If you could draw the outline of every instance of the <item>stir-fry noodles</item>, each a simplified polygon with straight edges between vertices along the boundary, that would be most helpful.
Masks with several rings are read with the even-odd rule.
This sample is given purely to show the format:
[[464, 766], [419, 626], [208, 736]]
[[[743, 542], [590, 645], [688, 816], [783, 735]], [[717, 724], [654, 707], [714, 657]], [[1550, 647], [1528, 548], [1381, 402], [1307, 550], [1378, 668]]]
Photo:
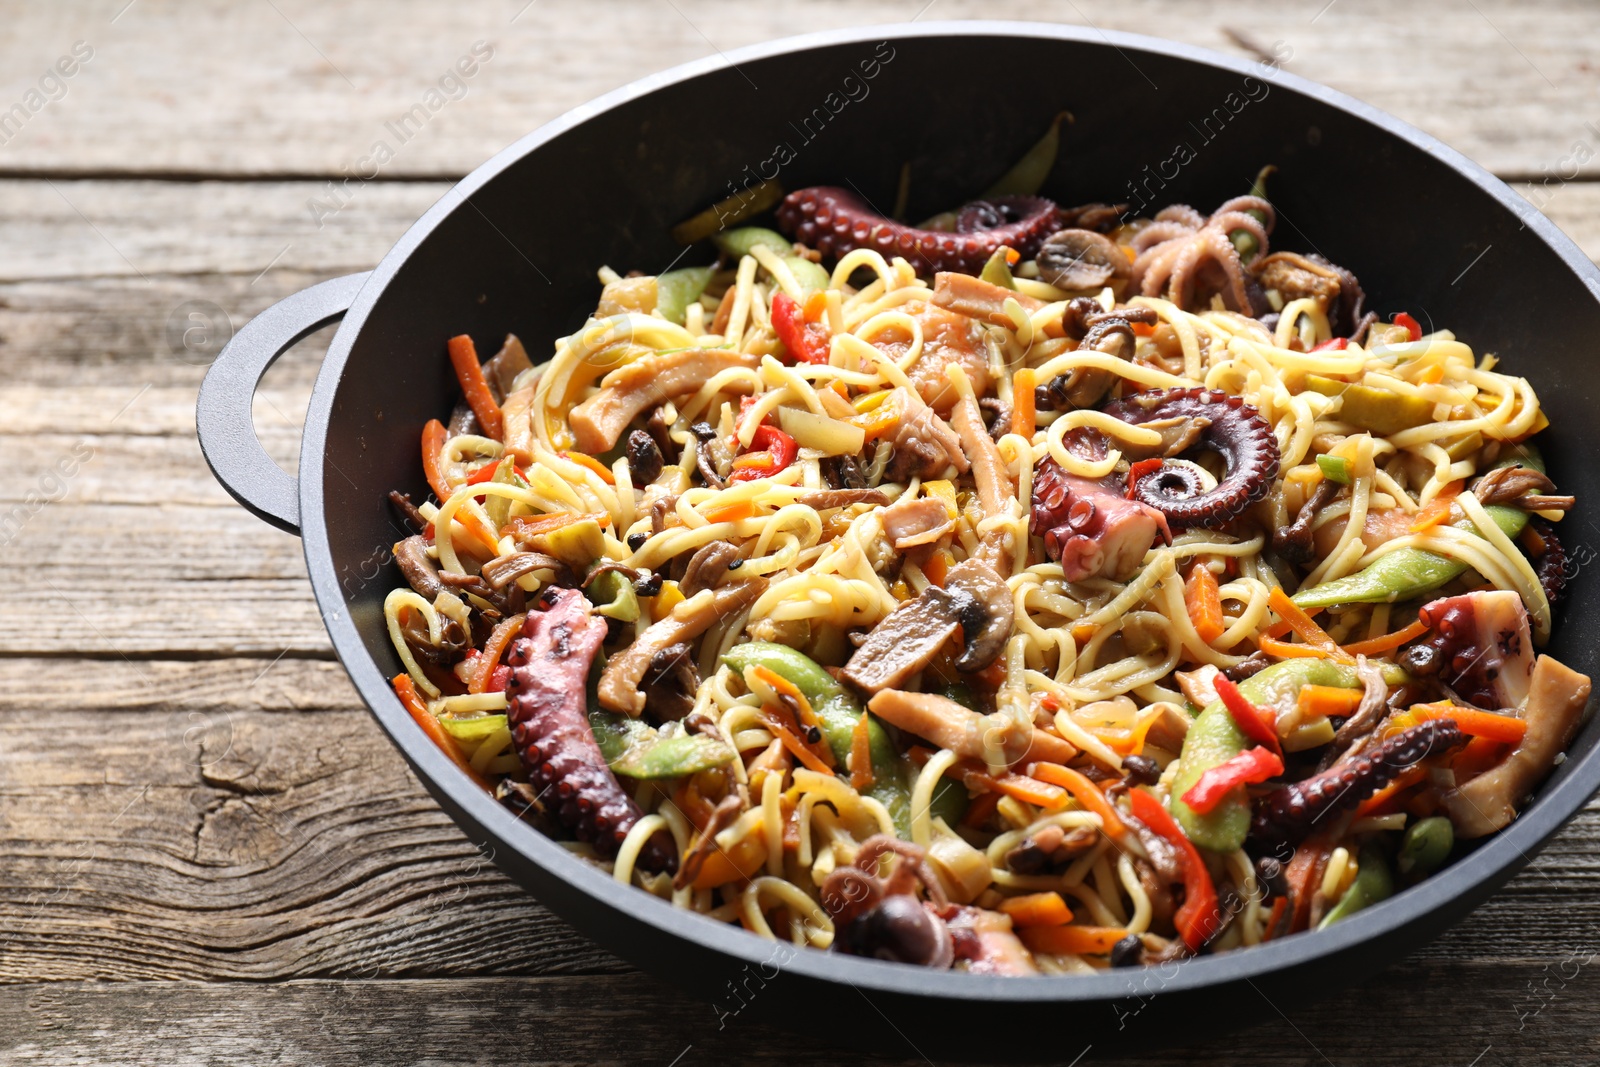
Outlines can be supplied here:
[[1317, 255], [1269, 250], [1275, 213], [1261, 194], [1235, 198], [1207, 217], [1180, 205], [1137, 220], [1106, 204], [1069, 209], [1006, 189], [914, 228], [877, 215], [850, 192], [820, 187], [784, 199], [775, 231], [750, 225], [716, 234], [717, 263], [645, 277], [603, 269], [596, 313], [536, 365], [514, 337], [484, 364], [466, 335], [448, 342], [466, 400], [421, 435], [429, 502], [392, 495], [418, 531], [394, 547], [407, 582], [384, 605], [401, 670], [394, 687], [415, 718], [464, 771], [532, 823], [642, 891], [770, 938], [914, 964], [1000, 974], [1072, 973], [1235, 949], [1335, 922], [1442, 868], [1462, 841], [1502, 829], [1568, 746], [1583, 715], [1590, 681], [1543, 654], [1568, 569], [1557, 525], [1567, 510], [1530, 439], [1547, 424], [1532, 386], [1448, 331], [1369, 313], [1355, 275]]

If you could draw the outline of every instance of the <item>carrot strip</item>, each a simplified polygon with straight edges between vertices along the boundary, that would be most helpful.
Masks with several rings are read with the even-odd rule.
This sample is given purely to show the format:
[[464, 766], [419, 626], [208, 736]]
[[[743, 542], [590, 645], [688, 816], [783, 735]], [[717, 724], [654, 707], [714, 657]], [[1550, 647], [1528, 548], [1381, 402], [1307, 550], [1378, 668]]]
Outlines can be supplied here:
[[1418, 512], [1417, 518], [1407, 527], [1408, 532], [1415, 533], [1423, 532], [1443, 522], [1449, 517], [1452, 507], [1449, 501], [1436, 498]]
[[1010, 917], [1017, 927], [1058, 926], [1071, 922], [1073, 913], [1061, 894], [1053, 891], [1046, 891], [1009, 898], [1000, 903], [999, 910]]
[[1527, 731], [1528, 725], [1525, 720], [1445, 703], [1414, 706], [1409, 712], [1417, 722], [1435, 719], [1453, 719], [1464, 734], [1514, 745], [1520, 743]]
[[612, 471], [596, 459], [586, 454], [568, 451], [559, 453], [563, 458], [592, 470], [608, 485], [616, 485]]
[[1320, 718], [1336, 716], [1349, 716], [1358, 708], [1364, 695], [1363, 690], [1315, 685], [1307, 685], [1300, 690], [1297, 701], [1301, 721], [1310, 722]]
[[421, 439], [422, 463], [426, 479], [441, 504], [450, 497], [450, 488], [445, 480], [441, 464], [441, 453], [447, 438], [447, 430], [438, 419], [431, 419], [424, 427]]
[[965, 784], [1018, 800], [1051, 811], [1060, 811], [1067, 805], [1068, 795], [1064, 789], [1031, 777], [1010, 773], [997, 778], [977, 770], [963, 768], [961, 773]]
[[1208, 567], [1202, 563], [1195, 563], [1185, 587], [1184, 599], [1188, 614], [1198, 634], [1203, 641], [1210, 644], [1222, 635], [1226, 629], [1218, 583]]
[[472, 340], [469, 335], [463, 334], [450, 339], [447, 345], [450, 358], [466, 399], [483, 428], [486, 436], [503, 441], [504, 434], [503, 415], [488, 386]]
[[870, 742], [870, 720], [867, 714], [863, 712], [852, 730], [850, 758], [851, 785], [859, 793], [864, 794], [872, 788], [875, 782], [875, 776], [872, 766]]
[[1451, 761], [1450, 766], [1458, 785], [1463, 784], [1498, 764], [1504, 756], [1507, 746], [1503, 743], [1487, 737], [1475, 736], [1456, 755]]
[[962, 824], [969, 827], [980, 827], [994, 812], [1000, 798], [999, 793], [985, 792], [971, 799], [967, 811], [962, 819]]
[[1290, 932], [1308, 929], [1309, 925], [1314, 887], [1320, 883], [1331, 850], [1319, 841], [1308, 840], [1297, 847], [1286, 871], [1286, 878], [1294, 903], [1294, 913], [1291, 921]]
[[1266, 932], [1262, 938], [1263, 942], [1270, 940], [1274, 937], [1279, 923], [1288, 902], [1286, 896], [1279, 896], [1274, 901], [1265, 928]]
[[1270, 594], [1268, 604], [1309, 647], [1317, 649], [1322, 655], [1341, 663], [1354, 664], [1355, 658], [1337, 645], [1326, 632], [1321, 629], [1308, 614], [1291, 600], [1281, 587], [1275, 587]]
[[1035, 404], [1036, 370], [1029, 368], [1019, 369], [1013, 376], [1012, 383], [1013, 390], [1011, 432], [1019, 435], [1031, 441], [1036, 431], [1036, 408]]
[[512, 616], [495, 627], [486, 641], [476, 669], [468, 686], [469, 693], [483, 693], [493, 675], [494, 670], [506, 648], [521, 628], [526, 618], [526, 613]]
[[1066, 955], [1102, 955], [1110, 953], [1118, 941], [1128, 936], [1127, 929], [1073, 924], [1055, 926], [1032, 926], [1021, 928], [1017, 933], [1026, 946], [1035, 953]]
[[1296, 644], [1282, 641], [1264, 635], [1258, 639], [1258, 647], [1261, 652], [1280, 658], [1326, 658], [1326, 654], [1320, 649], [1304, 644]]
[[455, 739], [446, 732], [421, 699], [409, 674], [402, 673], [395, 676], [391, 683], [397, 696], [409, 714], [434, 744], [478, 785], [486, 791], [492, 791], [490, 784], [483, 776], [473, 769]]
[[610, 525], [610, 514], [603, 513], [553, 513], [536, 516], [526, 516], [513, 518], [500, 532], [520, 539], [553, 532], [586, 519], [593, 519], [603, 528]]
[[1387, 786], [1380, 789], [1358, 805], [1354, 817], [1358, 819], [1390, 813], [1398, 808], [1398, 799], [1401, 794], [1423, 780], [1427, 774], [1427, 769], [1419, 764], [1403, 769]]
[[762, 709], [762, 719], [785, 749], [807, 768], [820, 774], [833, 775], [833, 770], [816, 755], [782, 718], [780, 713], [768, 706]]
[[733, 522], [748, 518], [754, 514], [755, 506], [751, 500], [746, 500], [708, 510], [704, 515], [708, 523]]
[[1347, 653], [1371, 656], [1396, 648], [1420, 636], [1430, 628], [1426, 623], [1419, 619], [1406, 627], [1383, 636], [1349, 644], [1343, 646]]
[[1122, 838], [1127, 828], [1115, 808], [1094, 783], [1079, 771], [1056, 763], [1040, 762], [1032, 765], [1030, 769], [1032, 776], [1048, 783], [1064, 788], [1087, 810], [1100, 816], [1104, 831], [1112, 838]]

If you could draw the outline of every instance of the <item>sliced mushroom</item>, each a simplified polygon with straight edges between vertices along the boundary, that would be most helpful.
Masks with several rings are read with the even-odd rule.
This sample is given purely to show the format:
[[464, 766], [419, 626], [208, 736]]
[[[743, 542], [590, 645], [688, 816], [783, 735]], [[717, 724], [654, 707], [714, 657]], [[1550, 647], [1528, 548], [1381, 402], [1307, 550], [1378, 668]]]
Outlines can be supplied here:
[[768, 585], [764, 578], [751, 578], [739, 583], [705, 591], [676, 605], [670, 614], [647, 627], [628, 647], [609, 659], [599, 681], [597, 695], [601, 706], [636, 717], [644, 710], [646, 698], [639, 685], [651, 670], [658, 654], [676, 645], [688, 643], [722, 619], [742, 612], [753, 604]]
[[718, 372], [735, 367], [754, 368], [759, 362], [759, 356], [725, 349], [687, 349], [645, 356], [608, 374], [599, 392], [578, 404], [569, 414], [569, 422], [580, 450], [594, 455], [613, 447], [629, 423], [642, 412], [672, 397], [696, 391]]
[[813, 508], [819, 511], [865, 503], [877, 506], [883, 506], [889, 503], [888, 497], [880, 490], [868, 488], [836, 488], [825, 490], [816, 490], [800, 494], [796, 499], [796, 503]]
[[531, 362], [522, 343], [514, 334], [507, 334], [501, 349], [483, 364], [483, 374], [498, 402], [511, 395], [515, 380], [519, 374], [532, 368]]
[[412, 588], [425, 599], [433, 601], [442, 589], [437, 565], [427, 556], [426, 542], [421, 535], [414, 535], [404, 539], [393, 546], [394, 557]]
[[1104, 235], [1085, 229], [1065, 229], [1054, 234], [1043, 243], [1036, 257], [1041, 279], [1058, 288], [1070, 290], [1098, 289], [1114, 279], [1125, 279], [1131, 276], [1131, 262], [1119, 247]]
[[684, 575], [679, 584], [680, 590], [685, 597], [691, 597], [703, 590], [715, 588], [729, 571], [731, 565], [739, 556], [739, 549], [729, 542], [717, 541], [708, 543], [694, 553], [689, 560]]
[[626, 454], [633, 483], [637, 486], [652, 482], [661, 474], [664, 464], [663, 454], [653, 437], [645, 430], [633, 430], [627, 440]]
[[982, 715], [948, 698], [934, 694], [885, 689], [874, 696], [868, 703], [869, 710], [884, 721], [966, 758], [986, 760], [997, 751], [1008, 767], [1028, 761], [1067, 762], [1077, 756], [1078, 750], [1068, 742], [1032, 727], [1005, 713]]
[[1537, 659], [1522, 716], [1529, 724], [1522, 741], [1499, 765], [1445, 794], [1441, 801], [1459, 837], [1478, 838], [1503, 828], [1517, 816], [1517, 808], [1552, 769], [1559, 754], [1567, 748], [1582, 722], [1591, 689], [1591, 679], [1543, 654]]
[[542, 570], [552, 571], [552, 584], [570, 587], [577, 584], [576, 577], [566, 563], [552, 556], [537, 552], [518, 552], [491, 560], [482, 567], [480, 573], [490, 587], [497, 591], [504, 589], [507, 584], [525, 575]]
[[1014, 620], [1013, 598], [1008, 584], [995, 569], [974, 557], [952, 567], [946, 576], [946, 588], [969, 600], [961, 606], [962, 627], [966, 648], [956, 662], [958, 670], [971, 672], [984, 669], [1000, 655], [1011, 632]]

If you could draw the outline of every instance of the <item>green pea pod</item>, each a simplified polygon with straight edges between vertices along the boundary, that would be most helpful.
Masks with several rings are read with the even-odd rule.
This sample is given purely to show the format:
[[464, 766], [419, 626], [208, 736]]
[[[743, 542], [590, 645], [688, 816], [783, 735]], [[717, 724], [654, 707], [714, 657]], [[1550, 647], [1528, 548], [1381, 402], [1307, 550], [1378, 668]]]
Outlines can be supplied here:
[[736, 260], [750, 254], [755, 245], [766, 245], [776, 256], [788, 255], [792, 248], [792, 242], [782, 234], [764, 227], [750, 226], [725, 231], [713, 237], [713, 244], [725, 255]]
[[831, 282], [831, 274], [819, 265], [801, 256], [784, 256], [783, 261], [794, 275], [803, 290], [809, 292], [827, 288]]
[[1016, 284], [1006, 256], [1008, 249], [1003, 247], [996, 250], [983, 267], [980, 275], [980, 279], [1005, 289], [1016, 290]]
[[[1172, 785], [1170, 808], [1186, 834], [1196, 846], [1223, 853], [1243, 846], [1252, 814], [1248, 800], [1241, 790], [1225, 797], [1206, 814], [1196, 813], [1181, 798], [1208, 771], [1255, 745], [1238, 728], [1229, 712], [1220, 700], [1208, 705], [1196, 718], [1184, 739], [1178, 774]], [[1319, 658], [1305, 658], [1277, 662], [1238, 684], [1241, 694], [1257, 706], [1274, 708], [1292, 703], [1307, 684], [1353, 689], [1362, 685], [1354, 667]], [[1387, 681], [1399, 683], [1407, 677], [1399, 667], [1380, 663]]]
[[[855, 696], [810, 658], [787, 646], [769, 642], [751, 642], [736, 646], [723, 656], [721, 661], [741, 674], [751, 666], [762, 666], [795, 685], [806, 698], [839, 765], [844, 766], [852, 747], [854, 729], [865, 711]], [[897, 751], [880, 721], [868, 714], [868, 732], [874, 782], [869, 794], [886, 806], [901, 837], [910, 840], [910, 790], [907, 760]]]
[[1453, 848], [1454, 836], [1452, 822], [1445, 816], [1434, 816], [1420, 820], [1408, 828], [1403, 836], [1396, 863], [1399, 874], [1411, 881], [1416, 881], [1431, 875], [1443, 865]]
[[[1247, 261], [1254, 257], [1259, 250], [1255, 236], [1244, 230], [1235, 230], [1228, 236], [1242, 258]], [[1273, 165], [1269, 164], [1262, 167], [1251, 187], [1249, 195], [1266, 200], [1266, 180], [1278, 169]], [[1247, 212], [1265, 226], [1266, 216], [1262, 211], [1248, 208]]]
[[442, 716], [439, 720], [441, 726], [455, 739], [465, 741], [481, 741], [506, 726], [508, 720], [506, 714], [485, 714], [460, 717]]
[[1317, 928], [1323, 929], [1391, 896], [1394, 890], [1394, 881], [1383, 852], [1375, 842], [1369, 842], [1360, 849], [1358, 876], [1333, 909], [1328, 912]]
[[616, 774], [637, 779], [654, 779], [678, 777], [721, 766], [736, 758], [733, 749], [717, 738], [700, 734], [681, 734], [665, 737], [647, 723], [613, 712], [593, 708], [587, 713], [591, 728], [610, 769]]
[[689, 245], [712, 236], [721, 230], [758, 214], [776, 205], [784, 197], [784, 190], [776, 180], [767, 180], [724, 199], [674, 227], [670, 235], [680, 244]]
[[980, 199], [1012, 195], [1029, 196], [1036, 195], [1043, 186], [1056, 162], [1060, 144], [1060, 127], [1063, 120], [1071, 120], [1070, 112], [1062, 111], [1055, 116], [1045, 134], [1006, 172], [981, 194]]
[[665, 318], [678, 325], [684, 325], [686, 311], [689, 304], [699, 299], [710, 281], [713, 272], [710, 266], [678, 269], [657, 276], [657, 308]]

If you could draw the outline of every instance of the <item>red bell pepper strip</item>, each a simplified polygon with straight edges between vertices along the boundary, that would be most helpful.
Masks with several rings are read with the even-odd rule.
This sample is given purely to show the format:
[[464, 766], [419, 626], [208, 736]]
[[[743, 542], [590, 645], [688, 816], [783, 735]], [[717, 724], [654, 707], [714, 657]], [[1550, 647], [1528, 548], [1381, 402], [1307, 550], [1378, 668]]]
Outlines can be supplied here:
[[1282, 752], [1281, 743], [1276, 730], [1275, 718], [1271, 713], [1256, 707], [1242, 693], [1233, 681], [1219, 674], [1212, 686], [1242, 734], [1281, 757]]
[[1160, 469], [1165, 461], [1160, 458], [1150, 458], [1133, 463], [1130, 467], [1127, 477], [1127, 498], [1131, 500], [1135, 498], [1134, 494], [1138, 482], [1147, 475]]
[[815, 364], [828, 364], [831, 348], [831, 340], [828, 330], [820, 324], [807, 321], [799, 304], [780, 290], [774, 294], [772, 301], [772, 323], [776, 334], [794, 361]]
[[1153, 832], [1173, 845], [1179, 854], [1185, 890], [1185, 899], [1174, 917], [1176, 928], [1186, 947], [1196, 953], [1220, 928], [1223, 917], [1209, 872], [1197, 849], [1184, 834], [1178, 824], [1154, 796], [1142, 789], [1136, 788], [1128, 792], [1132, 814]]
[[1318, 344], [1309, 350], [1311, 353], [1326, 351], [1342, 351], [1347, 349], [1349, 342], [1347, 338], [1341, 337], [1329, 340]]
[[793, 437], [771, 426], [761, 425], [752, 436], [752, 450], [737, 459], [729, 480], [736, 482], [750, 481], [775, 475], [790, 465], [797, 455], [798, 446]]
[[1284, 772], [1282, 757], [1259, 745], [1205, 771], [1194, 785], [1182, 795], [1182, 801], [1198, 814], [1206, 814], [1212, 810], [1235, 788], [1266, 781]]
[[1422, 329], [1416, 319], [1407, 313], [1401, 312], [1395, 316], [1394, 321], [1395, 325], [1403, 326], [1408, 332], [1409, 340], [1416, 341], [1422, 337]]

